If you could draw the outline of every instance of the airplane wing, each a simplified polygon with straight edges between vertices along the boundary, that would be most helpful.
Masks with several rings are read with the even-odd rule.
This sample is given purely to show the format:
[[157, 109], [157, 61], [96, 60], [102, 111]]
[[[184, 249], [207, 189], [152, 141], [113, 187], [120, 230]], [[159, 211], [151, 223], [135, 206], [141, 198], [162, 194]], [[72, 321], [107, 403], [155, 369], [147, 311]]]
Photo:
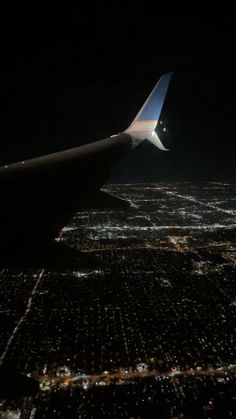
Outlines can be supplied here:
[[95, 201], [101, 206], [119, 205], [126, 207], [127, 203], [117, 198], [107, 197], [100, 189], [109, 178], [110, 169], [115, 162], [141, 141], [147, 139], [161, 149], [165, 149], [155, 131], [170, 81], [172, 72], [162, 76], [138, 114], [128, 129], [121, 133], [100, 141], [32, 159], [0, 167], [0, 180], [1, 202], [0, 210], [1, 220], [1, 229], [0, 248], [11, 252], [13, 248], [19, 249], [22, 243], [28, 248], [43, 246], [57, 236], [61, 230], [79, 210], [94, 206]]

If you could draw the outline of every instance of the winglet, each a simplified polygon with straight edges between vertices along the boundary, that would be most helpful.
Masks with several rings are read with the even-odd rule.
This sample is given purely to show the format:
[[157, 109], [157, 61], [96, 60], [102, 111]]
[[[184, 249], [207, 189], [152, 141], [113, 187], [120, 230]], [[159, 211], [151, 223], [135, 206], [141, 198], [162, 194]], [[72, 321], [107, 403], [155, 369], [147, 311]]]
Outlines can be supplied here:
[[130, 135], [133, 140], [135, 145], [141, 141], [147, 139], [160, 149], [163, 150], [167, 150], [162, 144], [160, 140], [155, 131], [156, 126], [161, 112], [173, 72], [166, 74], [162, 76], [154, 88], [144, 104], [131, 124], [124, 132]]

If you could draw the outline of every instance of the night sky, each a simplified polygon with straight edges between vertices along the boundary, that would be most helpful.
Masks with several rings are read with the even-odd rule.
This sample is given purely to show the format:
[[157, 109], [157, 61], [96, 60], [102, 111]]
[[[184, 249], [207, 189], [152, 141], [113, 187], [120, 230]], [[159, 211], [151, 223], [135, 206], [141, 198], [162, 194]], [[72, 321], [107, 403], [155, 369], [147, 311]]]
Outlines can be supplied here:
[[230, 16], [196, 15], [158, 13], [158, 8], [124, 7], [115, 2], [110, 6], [100, 5], [84, 12], [80, 10], [36, 10], [7, 12], [2, 17], [4, 24], [1, 30], [1, 97], [0, 152], [1, 164], [22, 160], [101, 139], [125, 129], [132, 120], [158, 79], [164, 72], [175, 71], [162, 114], [163, 121], [167, 129], [166, 133], [159, 132], [164, 144], [171, 149], [169, 153], [162, 153], [145, 142], [129, 156], [116, 168], [114, 179], [147, 181], [168, 180], [236, 180], [235, 159], [236, 144], [235, 133], [236, 100], [234, 18]]

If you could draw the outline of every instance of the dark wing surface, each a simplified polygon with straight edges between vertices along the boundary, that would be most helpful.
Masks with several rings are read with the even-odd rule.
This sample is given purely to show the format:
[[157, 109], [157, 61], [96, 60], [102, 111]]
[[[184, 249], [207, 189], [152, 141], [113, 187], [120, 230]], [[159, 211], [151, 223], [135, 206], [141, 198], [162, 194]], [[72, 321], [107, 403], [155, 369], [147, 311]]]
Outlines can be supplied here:
[[132, 147], [132, 141], [128, 134], [121, 134], [117, 136], [75, 148], [3, 167], [0, 168], [0, 180], [1, 202], [0, 212], [1, 228], [1, 247], [7, 248], [23, 242], [32, 245], [46, 242], [56, 237], [61, 229], [67, 224], [76, 212], [93, 204], [96, 199], [102, 204], [103, 198], [100, 189], [108, 179], [111, 167], [119, 159]]

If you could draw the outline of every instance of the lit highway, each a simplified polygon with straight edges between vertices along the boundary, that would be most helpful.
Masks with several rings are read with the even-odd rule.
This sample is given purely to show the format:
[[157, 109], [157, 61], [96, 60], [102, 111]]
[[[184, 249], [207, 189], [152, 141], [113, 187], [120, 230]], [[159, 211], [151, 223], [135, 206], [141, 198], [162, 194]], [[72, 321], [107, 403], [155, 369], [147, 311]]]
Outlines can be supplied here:
[[132, 371], [103, 372], [99, 374], [90, 374], [92, 375], [83, 374], [75, 375], [70, 373], [69, 376], [62, 376], [58, 377], [40, 376], [36, 378], [41, 382], [41, 388], [44, 390], [44, 383], [48, 383], [45, 387], [48, 391], [58, 386], [62, 387], [66, 387], [70, 385], [74, 387], [77, 386], [82, 387], [86, 389], [91, 386], [120, 385], [128, 384], [135, 381], [149, 378], [160, 379], [169, 379], [174, 380], [180, 376], [209, 376], [217, 378], [221, 380], [227, 380], [227, 377], [236, 375], [236, 365], [230, 365], [225, 367], [204, 369], [200, 368], [196, 369], [192, 368], [188, 370], [181, 371], [174, 368], [171, 371], [161, 372], [155, 370], [142, 372]]

